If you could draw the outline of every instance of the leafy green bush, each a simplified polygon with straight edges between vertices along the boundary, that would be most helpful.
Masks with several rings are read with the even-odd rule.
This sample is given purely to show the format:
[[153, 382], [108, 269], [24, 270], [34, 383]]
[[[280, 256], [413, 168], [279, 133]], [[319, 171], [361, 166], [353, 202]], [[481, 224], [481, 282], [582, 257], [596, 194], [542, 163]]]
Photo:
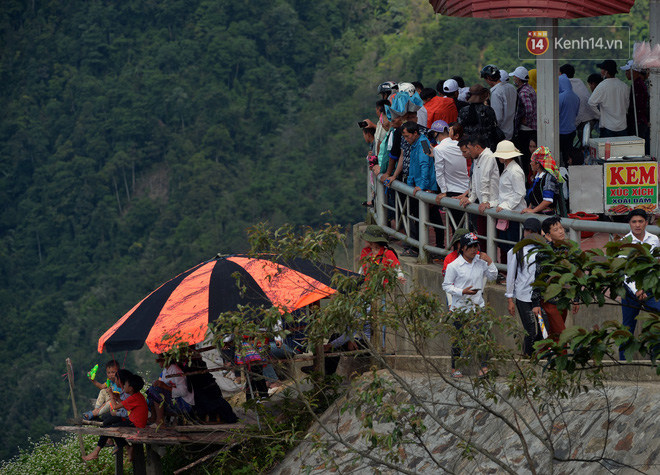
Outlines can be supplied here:
[[[8, 461], [3, 461], [0, 466], [0, 473], [7, 475], [33, 475], [53, 474], [72, 475], [83, 474], [92, 472], [98, 474], [114, 474], [114, 458], [110, 449], [102, 450], [98, 459], [88, 463], [82, 462], [77, 435], [69, 434], [58, 442], [52, 441], [48, 435], [44, 436], [36, 442], [30, 441], [31, 445], [29, 449], [20, 449], [19, 455]], [[97, 443], [98, 437], [90, 435], [83, 436], [86, 452], [90, 452]], [[130, 469], [124, 473], [133, 473]]]

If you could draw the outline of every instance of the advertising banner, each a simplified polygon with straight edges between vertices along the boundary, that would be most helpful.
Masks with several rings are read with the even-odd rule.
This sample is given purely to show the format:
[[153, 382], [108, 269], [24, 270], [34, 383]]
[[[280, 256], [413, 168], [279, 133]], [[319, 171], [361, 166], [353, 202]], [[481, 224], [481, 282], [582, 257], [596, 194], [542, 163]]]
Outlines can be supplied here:
[[632, 162], [628, 163], [616, 162], [606, 162], [604, 175], [605, 199], [605, 213], [611, 215], [623, 215], [634, 209], [643, 209], [649, 213], [654, 213], [658, 206], [658, 162]]

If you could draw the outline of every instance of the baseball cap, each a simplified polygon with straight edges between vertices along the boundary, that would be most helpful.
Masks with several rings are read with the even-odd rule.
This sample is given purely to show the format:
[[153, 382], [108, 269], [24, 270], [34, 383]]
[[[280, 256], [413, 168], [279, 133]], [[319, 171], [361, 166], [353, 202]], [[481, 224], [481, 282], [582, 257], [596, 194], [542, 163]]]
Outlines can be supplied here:
[[478, 245], [479, 243], [478, 238], [476, 234], [472, 232], [469, 232], [461, 237], [460, 239], [460, 243], [463, 248], [471, 246], [476, 244]]
[[617, 65], [615, 61], [611, 60], [606, 60], [596, 65], [599, 68], [605, 70], [611, 74], [614, 75], [618, 72], [617, 69]]
[[459, 87], [457, 81], [453, 79], [447, 79], [443, 84], [443, 92], [448, 93], [454, 93], [452, 92], [458, 91]]
[[639, 71], [639, 69], [634, 67], [634, 60], [629, 60], [625, 65], [619, 68], [620, 69], [624, 71], [630, 70]]
[[440, 120], [440, 119], [433, 122], [430, 128], [430, 130], [441, 133], [449, 130], [449, 125], [444, 120]]
[[519, 66], [509, 75], [514, 76], [522, 80], [527, 81], [529, 80], [529, 76], [528, 71], [525, 67], [521, 66]]
[[524, 221], [523, 228], [524, 230], [528, 230], [531, 231], [535, 233], [540, 233], [541, 229], [541, 222], [536, 218], [531, 217], [533, 218], [528, 218]]
[[500, 80], [503, 82], [508, 82], [509, 80], [509, 73], [502, 69], [500, 71]]

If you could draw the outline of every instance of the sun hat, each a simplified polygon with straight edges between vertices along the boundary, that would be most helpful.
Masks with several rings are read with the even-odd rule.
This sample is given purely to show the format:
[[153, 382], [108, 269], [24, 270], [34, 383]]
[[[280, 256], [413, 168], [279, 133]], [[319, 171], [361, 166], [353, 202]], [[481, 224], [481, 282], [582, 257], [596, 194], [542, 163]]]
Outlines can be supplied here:
[[515, 146], [512, 142], [507, 140], [504, 140], [498, 143], [496, 150], [492, 155], [498, 158], [508, 159], [512, 159], [516, 157], [523, 155]]
[[457, 81], [453, 79], [447, 79], [443, 84], [443, 92], [447, 93], [451, 93], [455, 92], [459, 90], [459, 86]]
[[521, 66], [518, 66], [511, 74], [510, 72], [510, 76], [514, 76], [522, 80], [527, 81], [529, 80], [529, 75], [528, 71], [525, 67]]
[[469, 230], [465, 228], [457, 228], [454, 232], [452, 239], [449, 245], [450, 249], [451, 248], [465, 235], [469, 233]]
[[378, 226], [374, 225], [369, 225], [365, 230], [362, 235], [362, 239], [368, 242], [377, 243], [382, 243], [387, 244], [388, 242], [387, 234]]
[[468, 247], [473, 245], [475, 244], [479, 244], [478, 238], [476, 234], [472, 232], [470, 232], [460, 237], [460, 241], [462, 248]]
[[468, 101], [470, 103], [480, 103], [485, 101], [488, 97], [489, 91], [480, 84], [475, 84], [470, 87]]

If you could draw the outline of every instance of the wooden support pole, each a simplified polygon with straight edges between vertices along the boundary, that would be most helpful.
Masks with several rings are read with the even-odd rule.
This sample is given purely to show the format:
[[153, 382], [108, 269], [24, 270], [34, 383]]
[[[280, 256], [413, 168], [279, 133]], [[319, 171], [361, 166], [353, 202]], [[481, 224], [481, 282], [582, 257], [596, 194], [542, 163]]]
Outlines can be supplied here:
[[[67, 378], [69, 382], [70, 394], [72, 404], [73, 414], [73, 418], [77, 419], [79, 416], [75, 400], [74, 389], [74, 376], [72, 364], [70, 358], [66, 358], [67, 374]], [[82, 434], [78, 434], [78, 439], [81, 453], [81, 457], [85, 455], [85, 451], [83, 439]]]

